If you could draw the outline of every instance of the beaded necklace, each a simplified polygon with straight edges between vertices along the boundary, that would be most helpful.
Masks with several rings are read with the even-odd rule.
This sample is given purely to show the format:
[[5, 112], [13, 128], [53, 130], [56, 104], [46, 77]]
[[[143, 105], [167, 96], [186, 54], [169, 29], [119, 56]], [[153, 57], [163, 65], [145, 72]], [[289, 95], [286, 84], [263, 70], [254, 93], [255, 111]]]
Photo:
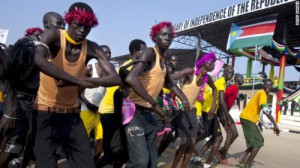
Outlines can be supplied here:
[[[198, 99], [199, 101], [203, 101], [204, 99], [204, 93], [206, 85], [208, 81], [208, 76], [209, 75], [205, 74], [203, 76], [203, 82], [201, 86], [200, 87], [200, 95], [199, 93]], [[196, 83], [202, 76], [202, 75], [200, 72], [196, 79]]]

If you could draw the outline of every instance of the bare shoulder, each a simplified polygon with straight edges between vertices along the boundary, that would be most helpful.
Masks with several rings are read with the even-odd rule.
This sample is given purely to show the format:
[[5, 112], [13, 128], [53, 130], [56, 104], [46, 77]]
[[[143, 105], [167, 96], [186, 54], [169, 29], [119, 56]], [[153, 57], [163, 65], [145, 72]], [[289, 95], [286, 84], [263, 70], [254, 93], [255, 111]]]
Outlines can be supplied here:
[[91, 48], [98, 47], [100, 46], [95, 42], [87, 39], [86, 38], [88, 47], [93, 47]]
[[189, 74], [194, 73], [194, 69], [189, 67], [187, 67], [185, 68], [181, 71], [187, 74]]
[[90, 52], [95, 53], [96, 51], [101, 50], [102, 51], [101, 47], [95, 42], [93, 41], [87, 40], [87, 52], [90, 53]]
[[148, 62], [152, 60], [153, 60], [153, 59], [155, 55], [155, 50], [154, 52], [153, 48], [149, 47], [149, 48], [144, 49], [140, 56], [138, 57], [138, 61], [139, 60], [143, 61]]
[[87, 40], [87, 59], [89, 60], [94, 58], [99, 60], [99, 58], [102, 59], [100, 58], [105, 58], [104, 52], [103, 51], [99, 45], [95, 42], [93, 41]]
[[61, 42], [60, 41], [60, 31], [57, 29], [48, 29], [41, 35], [41, 39], [40, 41], [45, 43], [47, 44], [51, 44], [56, 42], [57, 41]]

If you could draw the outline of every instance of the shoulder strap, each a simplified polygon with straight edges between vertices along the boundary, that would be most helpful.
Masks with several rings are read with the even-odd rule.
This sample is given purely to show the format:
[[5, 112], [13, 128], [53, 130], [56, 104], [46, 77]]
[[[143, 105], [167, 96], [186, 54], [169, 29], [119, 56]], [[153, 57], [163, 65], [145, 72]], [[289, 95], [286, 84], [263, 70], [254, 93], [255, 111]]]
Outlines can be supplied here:
[[91, 64], [92, 66], [92, 77], [99, 77], [99, 75], [98, 75], [95, 63]]

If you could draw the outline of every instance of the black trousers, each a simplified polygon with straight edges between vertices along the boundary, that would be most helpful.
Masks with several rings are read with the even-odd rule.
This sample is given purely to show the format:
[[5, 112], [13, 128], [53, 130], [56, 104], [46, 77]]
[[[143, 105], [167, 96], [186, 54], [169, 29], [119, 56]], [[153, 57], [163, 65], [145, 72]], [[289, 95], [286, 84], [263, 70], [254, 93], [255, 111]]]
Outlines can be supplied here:
[[62, 114], [42, 111], [38, 111], [36, 121], [37, 121], [37, 125], [36, 140], [34, 148], [34, 152], [36, 157], [36, 168], [57, 168], [57, 162], [55, 152], [57, 147], [61, 144], [65, 150], [68, 162], [70, 167], [75, 168], [96, 168], [93, 159], [92, 150], [90, 149], [88, 136], [81, 119], [79, 114]]
[[112, 113], [113, 114], [101, 114], [100, 116], [103, 129], [103, 144], [104, 158], [109, 164], [118, 163], [122, 164], [127, 162], [126, 161], [128, 160], [128, 156], [126, 144], [126, 137], [124, 129], [124, 126], [121, 126], [121, 121], [119, 121], [118, 117], [116, 114]]

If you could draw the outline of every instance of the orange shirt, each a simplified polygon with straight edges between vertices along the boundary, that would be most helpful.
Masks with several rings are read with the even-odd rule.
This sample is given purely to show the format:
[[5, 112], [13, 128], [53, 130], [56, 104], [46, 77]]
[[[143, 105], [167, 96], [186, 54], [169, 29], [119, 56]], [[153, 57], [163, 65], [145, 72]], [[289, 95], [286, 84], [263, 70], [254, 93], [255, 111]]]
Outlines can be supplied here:
[[191, 83], [187, 84], [184, 85], [182, 89], [182, 91], [186, 96], [190, 104], [191, 108], [194, 107], [195, 107], [195, 103], [200, 93], [201, 89], [201, 87], [197, 86], [196, 81], [197, 76], [194, 75], [193, 80]]
[[[52, 77], [40, 72], [40, 85], [37, 96], [35, 104], [40, 104], [45, 105], [49, 107], [68, 108], [72, 108], [77, 107], [78, 91], [78, 86], [74, 86], [58, 87], [58, 81]], [[69, 62], [65, 57], [66, 40], [65, 35], [65, 30], [60, 30], [61, 42], [60, 50], [55, 58], [50, 60], [50, 62], [59, 68], [74, 76], [83, 78], [86, 66], [85, 64], [87, 51], [87, 41], [85, 40], [83, 41], [80, 56], [76, 62]]]
[[[154, 50], [156, 54], [156, 61], [154, 67], [149, 71], [142, 73], [139, 77], [139, 79], [142, 85], [150, 96], [155, 100], [156, 100], [164, 85], [166, 72], [166, 66], [162, 69], [160, 65], [160, 58], [162, 58], [162, 57], [155, 47], [153, 47]], [[146, 107], [151, 107], [151, 104], [142, 98], [133, 91], [129, 94], [129, 98], [135, 103], [141, 106]]]

